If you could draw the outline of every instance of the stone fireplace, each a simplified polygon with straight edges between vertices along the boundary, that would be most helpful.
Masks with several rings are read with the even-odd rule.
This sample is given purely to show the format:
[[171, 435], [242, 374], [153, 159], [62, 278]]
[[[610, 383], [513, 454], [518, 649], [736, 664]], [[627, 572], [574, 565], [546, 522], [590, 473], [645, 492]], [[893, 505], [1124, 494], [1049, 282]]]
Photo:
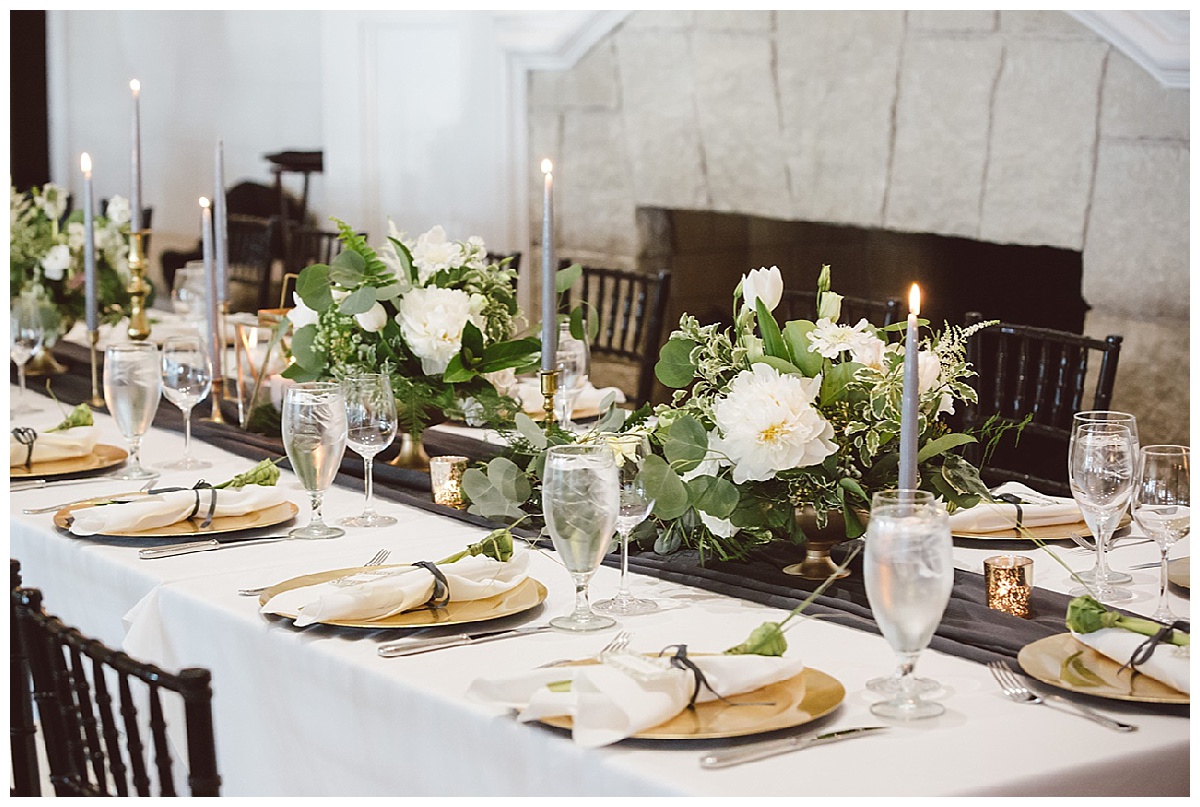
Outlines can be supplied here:
[[[749, 268], [776, 263], [805, 288], [822, 263], [830, 263], [838, 291], [865, 296], [894, 296], [913, 279], [922, 280], [951, 322], [972, 298], [996, 306], [984, 315], [1124, 338], [1113, 406], [1136, 413], [1144, 442], [1189, 442], [1189, 90], [1168, 88], [1091, 30], [1063, 12], [981, 11], [949, 12], [678, 11], [632, 13], [568, 70], [534, 71], [528, 88], [530, 165], [549, 155], [555, 163], [558, 254], [597, 263], [643, 269], [680, 264], [679, 234], [695, 232], [688, 278], [676, 277], [669, 326], [682, 310], [727, 309], [736, 279]], [[918, 260], [933, 252], [950, 258], [948, 269], [931, 270]], [[531, 219], [540, 221], [540, 193], [531, 183]]]

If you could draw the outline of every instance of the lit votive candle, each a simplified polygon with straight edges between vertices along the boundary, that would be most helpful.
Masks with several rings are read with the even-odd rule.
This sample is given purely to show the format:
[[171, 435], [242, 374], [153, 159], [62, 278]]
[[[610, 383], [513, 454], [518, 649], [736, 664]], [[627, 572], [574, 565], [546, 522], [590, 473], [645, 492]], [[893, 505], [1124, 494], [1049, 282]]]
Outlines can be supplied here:
[[429, 462], [434, 502], [441, 505], [462, 509], [466, 506], [462, 493], [461, 482], [463, 474], [466, 471], [468, 460], [465, 456], [432, 456]]
[[1019, 555], [1000, 555], [987, 558], [984, 563], [987, 603], [988, 607], [1022, 618], [1030, 618], [1030, 598], [1032, 587], [1033, 559]]

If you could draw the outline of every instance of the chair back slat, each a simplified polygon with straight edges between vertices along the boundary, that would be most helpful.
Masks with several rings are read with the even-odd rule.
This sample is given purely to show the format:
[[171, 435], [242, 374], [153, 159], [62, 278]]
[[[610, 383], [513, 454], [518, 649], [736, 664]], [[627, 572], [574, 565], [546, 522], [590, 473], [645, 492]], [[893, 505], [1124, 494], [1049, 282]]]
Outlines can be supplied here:
[[137, 708], [132, 696], [128, 672], [119, 671], [118, 688], [121, 715], [125, 733], [125, 746], [128, 751], [130, 772], [133, 786], [139, 796], [150, 796], [150, 783], [146, 765], [145, 754], [138, 722]]
[[86, 754], [86, 759], [92, 770], [92, 774], [97, 781], [103, 781], [104, 773], [104, 753], [101, 744], [91, 694], [91, 688], [82, 654], [76, 646], [69, 649], [71, 661], [71, 675], [73, 683], [76, 717], [83, 733], [83, 744]]
[[255, 310], [269, 307], [274, 255], [273, 246], [278, 219], [244, 215], [229, 215], [227, 219], [228, 282], [252, 286]]
[[105, 751], [114, 785], [118, 790], [118, 795], [127, 795], [128, 790], [127, 779], [127, 769], [124, 762], [120, 739], [119, 729], [113, 713], [112, 701], [102, 660], [93, 658], [93, 680], [95, 687], [95, 698], [105, 745]]
[[149, 699], [150, 727], [154, 752], [154, 762], [162, 796], [175, 796], [175, 792], [170, 751], [166, 730], [166, 726], [158, 687], [152, 683], [149, 689]]
[[[10, 749], [13, 780], [10, 796], [41, 796], [39, 766], [36, 747], [36, 727], [33, 714], [32, 687], [30, 677], [28, 655], [23, 644], [20, 640], [15, 597], [10, 595]], [[10, 558], [10, 573], [11, 593], [21, 587], [20, 562]]]
[[[894, 298], [880, 300], [854, 296], [843, 296], [839, 322], [853, 326], [863, 319], [878, 327], [885, 327], [899, 320], [901, 302]], [[816, 291], [785, 289], [782, 294], [780, 305], [776, 313], [778, 318], [784, 321], [800, 319], [815, 321], [817, 313], [817, 296]]]

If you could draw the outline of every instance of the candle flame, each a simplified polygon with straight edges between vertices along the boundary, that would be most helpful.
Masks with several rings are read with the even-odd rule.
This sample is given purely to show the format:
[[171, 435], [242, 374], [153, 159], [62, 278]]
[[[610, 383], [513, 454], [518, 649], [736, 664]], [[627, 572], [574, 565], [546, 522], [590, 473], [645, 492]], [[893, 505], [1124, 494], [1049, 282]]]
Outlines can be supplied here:
[[919, 286], [914, 283], [911, 288], [909, 296], [909, 303], [910, 313], [916, 315], [920, 315], [921, 301], [921, 294]]
[[547, 158], [542, 160], [541, 165], [541, 169], [544, 174], [550, 174], [553, 169], [553, 165], [551, 161]]
[[90, 175], [92, 170], [92, 163], [89, 154], [85, 152], [81, 154], [80, 164], [82, 172], [86, 175]]
[[140, 81], [136, 79], [131, 80], [129, 85], [131, 90], [135, 96], [140, 92]]
[[210, 205], [210, 200], [206, 197], [199, 197], [199, 203], [202, 208], [208, 208]]

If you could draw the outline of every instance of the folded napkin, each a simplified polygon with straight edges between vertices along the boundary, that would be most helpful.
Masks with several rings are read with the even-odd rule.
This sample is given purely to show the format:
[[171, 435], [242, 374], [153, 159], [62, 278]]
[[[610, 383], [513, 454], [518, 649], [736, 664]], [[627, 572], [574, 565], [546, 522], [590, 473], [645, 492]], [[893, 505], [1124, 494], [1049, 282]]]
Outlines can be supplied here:
[[994, 496], [1011, 495], [1021, 499], [1020, 504], [982, 502], [969, 509], [957, 511], [948, 518], [952, 532], [987, 532], [1013, 529], [1017, 526], [1019, 512], [1021, 525], [1027, 527], [1076, 523], [1082, 520], [1082, 515], [1074, 499], [1048, 496], [1037, 492], [1019, 482], [1006, 482], [994, 491]]
[[202, 520], [208, 513], [212, 494], [217, 495], [213, 517], [239, 516], [275, 506], [287, 501], [287, 496], [280, 488], [257, 485], [248, 485], [242, 488], [186, 490], [156, 494], [127, 503], [103, 505], [74, 510], [70, 533], [81, 536], [145, 530], [166, 526], [194, 516]]
[[[688, 706], [695, 683], [694, 674], [690, 670], [670, 668], [646, 681], [608, 663], [594, 665], [537, 669], [511, 676], [475, 679], [467, 693], [479, 700], [508, 706], [519, 705], [521, 722], [566, 715], [572, 716], [574, 743], [589, 748], [611, 744], [666, 722]], [[713, 692], [702, 686], [696, 702], [705, 702], [717, 699], [713, 691], [726, 698], [793, 677], [803, 671], [804, 663], [794, 658], [747, 655], [695, 655], [688, 658], [701, 669]], [[552, 690], [547, 684], [571, 680], [569, 689], [557, 686]]]
[[[1164, 642], [1158, 645], [1151, 657], [1136, 667], [1139, 672], [1190, 696], [1190, 648], [1175, 646]], [[1075, 639], [1120, 664], [1126, 664], [1148, 637], [1119, 628], [1103, 628], [1089, 633], [1071, 633]]]
[[[541, 391], [539, 378], [522, 378], [517, 381], [515, 388], [509, 393], [520, 401], [524, 412], [531, 415], [542, 413], [544, 409], [544, 397]], [[595, 412], [609, 393], [614, 394], [615, 403], [624, 403], [626, 399], [625, 394], [617, 387], [596, 388], [589, 381], [576, 397], [573, 411], [582, 412]]]
[[[60, 432], [37, 433], [33, 443], [32, 462], [36, 463], [84, 457], [92, 453], [97, 441], [98, 433], [94, 426], [80, 426]], [[27, 446], [10, 433], [10, 467], [25, 465], [29, 452]]]
[[[366, 570], [351, 578], [292, 589], [278, 594], [262, 606], [261, 612], [285, 615], [297, 614], [294, 624], [299, 627], [318, 622], [379, 619], [419, 607], [429, 601], [435, 592], [437, 581], [432, 572], [418, 565]], [[481, 555], [467, 557], [453, 563], [436, 566], [445, 577], [450, 601], [468, 601], [495, 596], [513, 589], [528, 577], [528, 551], [516, 551], [508, 562], [503, 562]]]

